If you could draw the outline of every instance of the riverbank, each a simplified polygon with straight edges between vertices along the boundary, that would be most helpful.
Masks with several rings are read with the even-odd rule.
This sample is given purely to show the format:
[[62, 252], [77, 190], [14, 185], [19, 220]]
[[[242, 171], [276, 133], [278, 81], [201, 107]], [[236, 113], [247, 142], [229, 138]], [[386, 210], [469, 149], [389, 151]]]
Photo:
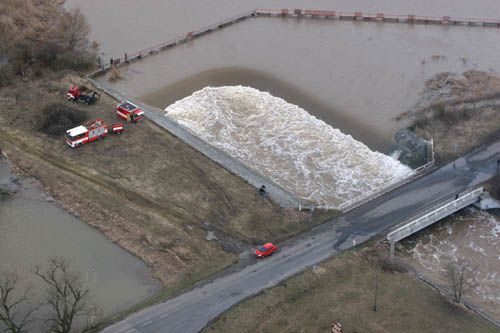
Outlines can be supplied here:
[[[33, 275], [33, 269], [38, 265], [44, 267], [51, 258], [64, 258], [72, 272], [82, 277], [82, 281], [90, 293], [87, 302], [94, 310], [94, 317], [90, 322], [95, 324], [105, 316], [110, 316], [126, 309], [138, 302], [149, 298], [157, 293], [161, 288], [161, 283], [152, 277], [150, 270], [141, 260], [111, 242], [98, 232], [82, 221], [61, 208], [57, 204], [49, 194], [44, 192], [42, 184], [32, 177], [17, 174], [12, 171], [7, 160], [0, 156], [0, 188], [9, 188], [9, 196], [0, 201], [0, 280], [13, 273], [19, 280], [17, 288], [30, 290], [29, 300], [21, 305], [20, 311], [26, 311], [29, 306], [44, 302], [44, 284]], [[29, 332], [38, 332], [42, 330], [43, 322], [46, 310], [37, 312], [38, 319], [27, 327]], [[78, 330], [85, 323], [78, 321], [75, 325]], [[0, 329], [4, 326], [0, 321]]]
[[[322, 222], [333, 214], [317, 212], [313, 215], [279, 207], [267, 199], [261, 198], [255, 189], [147, 120], [135, 125], [127, 125], [122, 136], [109, 136], [103, 141], [90, 144], [78, 149], [70, 149], [61, 137], [50, 137], [36, 130], [34, 120], [43, 106], [51, 102], [64, 100], [67, 87], [71, 84], [84, 84], [82, 78], [63, 74], [51, 74], [45, 79], [17, 83], [0, 91], [0, 96], [13, 102], [5, 107], [0, 123], [1, 148], [19, 170], [34, 176], [41, 181], [48, 193], [67, 210], [102, 232], [110, 239], [146, 262], [165, 286], [174, 286], [181, 280], [183, 285], [204, 278], [236, 261], [241, 252], [249, 250], [256, 244], [269, 240], [278, 242]], [[77, 106], [80, 111], [87, 113], [90, 119], [101, 117], [108, 123], [117, 122], [114, 113], [115, 101], [104, 95], [95, 106]]]
[[478, 309], [500, 323], [500, 291], [498, 287], [500, 280], [500, 258], [498, 258], [498, 235], [500, 231], [500, 214], [494, 210], [490, 212], [478, 210], [474, 208], [467, 208], [412, 236], [402, 242], [400, 248], [399, 255], [411, 268], [428, 281], [441, 289], [449, 290], [449, 282], [446, 277], [446, 271], [450, 260], [460, 262], [467, 262], [468, 267], [464, 276], [465, 280], [463, 295], [464, 301]]

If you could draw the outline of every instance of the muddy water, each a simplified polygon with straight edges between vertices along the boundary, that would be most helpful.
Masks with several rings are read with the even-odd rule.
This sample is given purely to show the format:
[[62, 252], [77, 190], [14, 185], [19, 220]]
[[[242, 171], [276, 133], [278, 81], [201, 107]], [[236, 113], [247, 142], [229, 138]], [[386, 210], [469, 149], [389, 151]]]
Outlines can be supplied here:
[[[409, 14], [435, 16], [451, 15], [457, 17], [483, 17], [500, 18], [500, 7], [497, 0], [422, 0], [418, 1], [410, 0], [353, 0], [349, 1], [337, 0], [283, 0], [279, 1], [259, 0], [168, 0], [146, 0], [142, 1], [124, 0], [65, 0], [68, 7], [80, 7], [87, 16], [92, 28], [92, 38], [100, 42], [105, 58], [122, 56], [124, 52], [130, 52], [148, 47], [197, 28], [209, 25], [215, 22], [255, 8], [266, 8], [277, 9], [281, 8], [326, 9], [345, 11], [383, 12], [389, 14]], [[296, 29], [290, 31], [290, 36], [300, 31]], [[254, 37], [256, 40], [264, 35]]]
[[[286, 99], [294, 94], [294, 103], [336, 128], [352, 135], [372, 148], [387, 152], [395, 132], [405, 125], [395, 120], [398, 115], [410, 109], [418, 102], [426, 79], [439, 72], [448, 71], [461, 73], [470, 69], [479, 69], [489, 71], [500, 71], [498, 29], [492, 29], [395, 24], [387, 24], [300, 19], [260, 18], [245, 21], [137, 63], [123, 69], [122, 73], [125, 79], [114, 84], [115, 88], [131, 97], [142, 97], [164, 109], [176, 97], [186, 97], [186, 87], [199, 87], [201, 83], [211, 85], [245, 84], [264, 91], [272, 85], [273, 95]], [[254, 71], [247, 80], [244, 72]], [[231, 72], [231, 68], [244, 69]], [[223, 72], [216, 76], [217, 69]]]
[[[106, 239], [103, 235], [49, 201], [50, 199], [40, 191], [38, 182], [31, 178], [25, 178], [14, 182], [18, 184], [19, 190], [14, 196], [0, 202], [0, 270], [14, 271], [24, 278], [33, 280], [31, 272], [35, 265], [44, 264], [50, 257], [61, 256], [70, 260], [72, 268], [80, 272], [91, 291], [92, 299], [90, 303], [99, 305], [105, 316], [124, 309], [154, 294], [161, 287], [152, 277], [145, 264], [118, 246]], [[5, 160], [0, 159], [0, 184], [11, 183], [15, 176], [11, 173]]]
[[500, 217], [498, 213], [492, 214], [474, 209], [466, 209], [465, 211], [445, 220], [430, 228], [411, 237], [403, 242], [406, 259], [425, 276], [439, 285], [446, 286], [445, 271], [450, 260], [467, 259], [470, 263], [470, 270], [467, 274], [467, 280], [471, 286], [464, 294], [465, 300], [474, 303], [498, 320], [500, 320], [500, 255], [499, 251], [500, 241]]

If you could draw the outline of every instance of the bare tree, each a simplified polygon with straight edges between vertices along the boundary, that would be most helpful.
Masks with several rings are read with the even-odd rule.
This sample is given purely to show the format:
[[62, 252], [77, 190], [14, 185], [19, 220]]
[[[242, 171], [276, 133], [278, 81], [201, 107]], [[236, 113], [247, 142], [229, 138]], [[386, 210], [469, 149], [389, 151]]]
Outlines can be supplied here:
[[29, 323], [35, 320], [33, 314], [39, 307], [31, 306], [29, 302], [28, 290], [25, 290], [23, 294], [18, 292], [19, 287], [18, 285], [19, 279], [17, 275], [12, 273], [5, 273], [0, 276], [0, 321], [3, 322], [6, 327], [5, 332], [18, 333], [27, 332], [25, 328]]
[[470, 277], [472, 270], [471, 266], [469, 261], [465, 259], [460, 259], [456, 260], [449, 260], [445, 273], [448, 280], [449, 286], [453, 295], [453, 301], [460, 304], [463, 294], [471, 287]]
[[60, 44], [68, 50], [73, 50], [77, 49], [82, 50], [86, 49], [89, 43], [88, 39], [91, 29], [86, 18], [79, 8], [74, 8], [60, 16], [56, 29], [56, 38], [59, 40]]
[[88, 313], [86, 302], [89, 295], [89, 291], [85, 286], [79, 274], [70, 271], [68, 261], [62, 258], [51, 258], [47, 268], [44, 272], [38, 265], [35, 270], [35, 274], [43, 280], [47, 286], [47, 303], [51, 313], [46, 321], [50, 332], [61, 333], [69, 333], [77, 317], [86, 316]]

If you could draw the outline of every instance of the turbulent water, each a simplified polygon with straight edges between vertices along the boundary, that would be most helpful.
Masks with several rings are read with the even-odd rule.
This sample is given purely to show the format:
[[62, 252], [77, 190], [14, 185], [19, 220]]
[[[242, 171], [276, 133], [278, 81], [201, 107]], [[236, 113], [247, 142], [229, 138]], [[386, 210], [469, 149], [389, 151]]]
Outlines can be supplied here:
[[434, 228], [423, 232], [408, 241], [406, 245], [408, 253], [417, 264], [422, 268], [425, 275], [429, 275], [434, 282], [442, 280], [449, 261], [466, 259], [470, 265], [467, 277], [470, 287], [465, 296], [491, 313], [500, 320], [500, 311], [498, 306], [500, 302], [500, 254], [498, 250], [500, 243], [500, 220], [498, 216], [474, 209], [467, 209], [466, 214], [457, 216], [438, 225]]
[[347, 201], [361, 197], [369, 192], [380, 189], [411, 174], [412, 170], [393, 158], [370, 150], [367, 146], [316, 118], [297, 106], [269, 94], [252, 88], [239, 86], [216, 87], [207, 87], [165, 108], [168, 117], [190, 130], [210, 144], [222, 150], [295, 194], [300, 198], [331, 206], [337, 206]]

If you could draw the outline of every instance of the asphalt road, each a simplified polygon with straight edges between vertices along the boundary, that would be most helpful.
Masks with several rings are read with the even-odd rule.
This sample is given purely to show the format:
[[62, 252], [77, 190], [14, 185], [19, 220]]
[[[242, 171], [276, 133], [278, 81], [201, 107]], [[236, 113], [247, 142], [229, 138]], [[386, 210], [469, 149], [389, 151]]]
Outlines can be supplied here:
[[163, 332], [182, 333], [197, 332], [204, 328], [209, 322], [237, 303], [267, 288], [271, 287], [301, 271], [356, 245], [360, 244], [417, 214], [423, 210], [487, 180], [497, 173], [497, 161], [500, 157], [500, 140], [467, 155], [446, 166], [432, 172], [380, 197], [289, 241], [282, 246], [282, 251], [270, 257], [227, 274], [208, 282], [163, 303], [153, 306], [131, 316], [122, 321], [103, 330], [103, 332], [131, 333], [136, 332]]

